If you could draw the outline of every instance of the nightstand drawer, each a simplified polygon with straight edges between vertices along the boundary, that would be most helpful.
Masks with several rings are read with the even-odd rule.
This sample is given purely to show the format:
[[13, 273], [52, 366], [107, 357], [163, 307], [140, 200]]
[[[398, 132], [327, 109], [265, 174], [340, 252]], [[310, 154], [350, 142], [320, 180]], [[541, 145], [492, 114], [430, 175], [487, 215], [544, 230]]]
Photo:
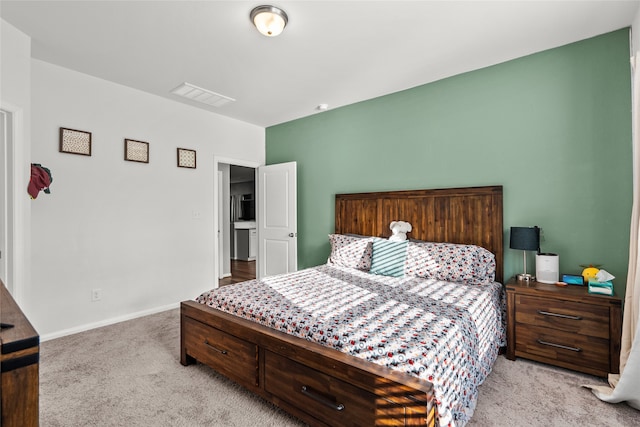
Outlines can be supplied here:
[[539, 326], [586, 336], [609, 339], [609, 309], [605, 307], [583, 303], [521, 295], [516, 295], [516, 301], [517, 309], [515, 315], [516, 323]]
[[609, 372], [609, 340], [590, 336], [585, 336], [569, 332], [549, 329], [544, 327], [516, 324], [516, 355], [571, 368], [579, 366], [585, 370], [593, 372]]

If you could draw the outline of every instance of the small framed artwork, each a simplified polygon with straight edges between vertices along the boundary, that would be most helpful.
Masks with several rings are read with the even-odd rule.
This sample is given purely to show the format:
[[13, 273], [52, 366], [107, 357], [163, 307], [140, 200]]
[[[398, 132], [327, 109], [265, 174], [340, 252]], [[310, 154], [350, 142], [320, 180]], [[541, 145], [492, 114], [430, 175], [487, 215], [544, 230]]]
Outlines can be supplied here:
[[196, 168], [196, 151], [188, 149], [181, 148], [177, 148], [177, 166], [185, 168]]
[[145, 163], [149, 163], [149, 143], [130, 139], [124, 139], [124, 160]]
[[60, 127], [59, 150], [60, 152], [90, 156], [91, 156], [91, 140], [92, 136], [91, 132], [65, 128]]

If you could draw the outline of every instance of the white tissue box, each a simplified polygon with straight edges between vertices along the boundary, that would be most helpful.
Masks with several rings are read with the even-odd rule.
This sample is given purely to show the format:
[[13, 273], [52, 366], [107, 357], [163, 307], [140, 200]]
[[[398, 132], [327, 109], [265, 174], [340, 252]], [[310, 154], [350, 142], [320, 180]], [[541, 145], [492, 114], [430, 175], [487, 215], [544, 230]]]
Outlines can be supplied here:
[[613, 287], [613, 283], [610, 281], [601, 282], [591, 279], [588, 283], [588, 292], [591, 294], [598, 294], [610, 296], [613, 296], [614, 292]]

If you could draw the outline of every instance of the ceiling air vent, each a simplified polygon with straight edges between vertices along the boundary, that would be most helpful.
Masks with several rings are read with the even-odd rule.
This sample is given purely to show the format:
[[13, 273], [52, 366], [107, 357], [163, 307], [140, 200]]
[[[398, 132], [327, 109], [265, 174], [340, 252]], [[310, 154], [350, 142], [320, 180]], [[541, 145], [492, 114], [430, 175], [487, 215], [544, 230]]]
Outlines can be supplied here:
[[171, 91], [173, 94], [198, 102], [216, 107], [220, 107], [228, 103], [235, 101], [235, 99], [207, 90], [185, 82]]

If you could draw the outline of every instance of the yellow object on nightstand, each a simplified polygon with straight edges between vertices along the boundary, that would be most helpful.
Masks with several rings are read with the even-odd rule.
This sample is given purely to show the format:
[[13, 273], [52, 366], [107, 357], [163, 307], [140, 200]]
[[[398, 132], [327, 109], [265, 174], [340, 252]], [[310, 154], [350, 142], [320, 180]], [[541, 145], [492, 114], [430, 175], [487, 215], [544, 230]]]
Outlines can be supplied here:
[[596, 276], [599, 272], [599, 268], [592, 266], [594, 265], [590, 265], [582, 270], [582, 275], [584, 279], [584, 283], [589, 283], [590, 280], [596, 280]]

